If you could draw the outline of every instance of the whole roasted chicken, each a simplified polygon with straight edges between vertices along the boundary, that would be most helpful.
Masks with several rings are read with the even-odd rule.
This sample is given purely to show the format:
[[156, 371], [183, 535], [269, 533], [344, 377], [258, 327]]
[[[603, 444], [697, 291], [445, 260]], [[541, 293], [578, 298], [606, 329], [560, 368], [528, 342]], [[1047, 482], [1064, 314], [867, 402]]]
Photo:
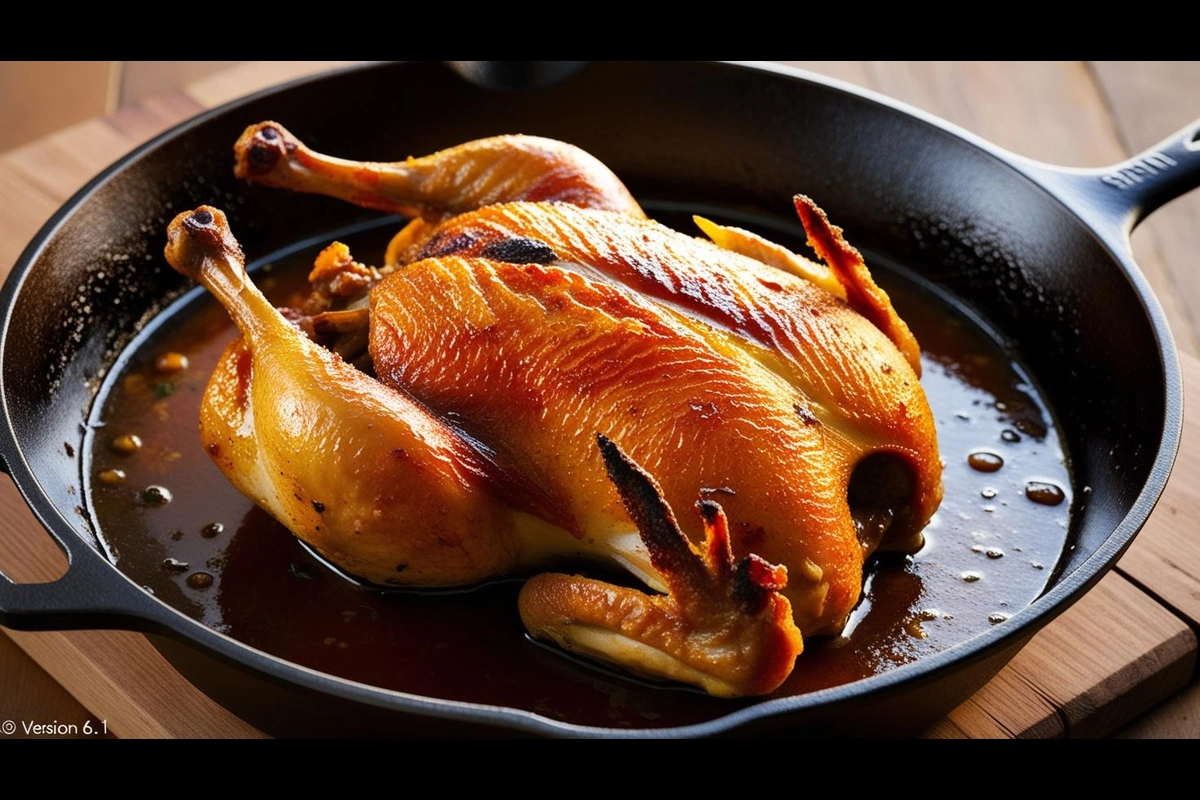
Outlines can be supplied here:
[[[179, 215], [169, 227], [166, 256], [175, 269], [202, 282], [226, 308], [243, 335], [225, 353], [207, 388], [201, 412], [201, 440], [232, 483], [335, 565], [373, 584], [412, 587], [460, 587], [502, 575], [535, 573], [520, 593], [520, 614], [531, 635], [639, 674], [688, 682], [720, 696], [769, 693], [786, 680], [807, 636], [838, 634], [861, 595], [864, 560], [879, 547], [912, 552], [941, 497], [941, 469], [931, 411], [918, 381], [919, 346], [856, 252], [808, 198], [793, 199], [820, 265], [746, 231], [696, 219], [707, 241], [650, 222], [622, 183], [596, 159], [565, 143], [525, 136], [499, 136], [398, 163], [357, 163], [316, 154], [274, 122], [250, 127], [236, 144], [236, 175], [262, 184], [325, 194], [412, 218], [391, 243], [382, 267], [365, 266], [335, 242], [316, 259], [310, 296], [300, 308], [277, 310], [254, 288], [223, 213], [207, 206]], [[594, 563], [627, 575], [620, 583], [555, 569], [587, 570]]]

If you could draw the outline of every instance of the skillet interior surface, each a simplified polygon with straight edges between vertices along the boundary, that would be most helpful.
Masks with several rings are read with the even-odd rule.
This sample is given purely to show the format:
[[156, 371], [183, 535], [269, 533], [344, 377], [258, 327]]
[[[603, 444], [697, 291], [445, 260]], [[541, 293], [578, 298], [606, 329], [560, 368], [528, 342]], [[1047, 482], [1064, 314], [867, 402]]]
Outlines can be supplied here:
[[[351, 70], [248, 99], [199, 118], [136, 152], [92, 184], [59, 214], [20, 260], [7, 287], [2, 371], [4, 403], [17, 445], [3, 454], [20, 486], [52, 529], [95, 542], [81, 509], [79, 452], [94, 391], [116, 355], [145, 321], [186, 287], [161, 259], [162, 231], [175, 212], [206, 203], [224, 207], [247, 253], [265, 253], [367, 220], [373, 214], [330, 199], [242, 185], [231, 177], [229, 145], [249, 122], [277, 118], [316, 149], [356, 159], [394, 160], [495, 133], [520, 131], [574, 142], [609, 165], [637, 195], [717, 207], [790, 221], [786, 200], [799, 188], [817, 199], [853, 241], [937, 283], [1004, 333], [1035, 374], [1058, 413], [1077, 486], [1090, 488], [1074, 508], [1073, 542], [1048, 597], [1057, 604], [1100, 577], [1093, 555], [1112, 559], [1134, 533], [1126, 519], [1152, 475], [1162, 472], [1160, 445], [1172, 426], [1160, 331], [1154, 310], [1102, 239], [1036, 183], [998, 156], [929, 121], [832, 86], [785, 75], [718, 64], [589, 64], [558, 84], [516, 92], [480, 88], [439, 64], [398, 64]], [[988, 639], [861, 688], [850, 687], [759, 707], [694, 732], [835, 718], [852, 729], [877, 714], [926, 702], [932, 694], [962, 697], [982, 683], [1055, 609], [1041, 602]], [[253, 691], [236, 688], [260, 671], [288, 691], [343, 707], [319, 681], [298, 689], [286, 677], [288, 669], [225, 643], [196, 662], [193, 650], [162, 642], [193, 681], [249, 710]], [[207, 637], [182, 618], [155, 609], [149, 622], [125, 621], [195, 642]], [[352, 702], [380, 710], [380, 726], [394, 725], [395, 698], [354, 689]], [[527, 725], [466, 711], [467, 722]], [[221, 688], [206, 686], [232, 662]], [[945, 674], [956, 674], [953, 691], [937, 683]]]

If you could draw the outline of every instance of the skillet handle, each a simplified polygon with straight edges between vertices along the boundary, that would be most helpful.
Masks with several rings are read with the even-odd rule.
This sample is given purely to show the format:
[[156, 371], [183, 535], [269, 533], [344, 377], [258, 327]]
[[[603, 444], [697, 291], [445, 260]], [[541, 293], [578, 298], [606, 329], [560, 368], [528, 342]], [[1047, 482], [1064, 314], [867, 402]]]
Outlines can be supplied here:
[[92, 560], [73, 558], [67, 572], [55, 582], [30, 584], [13, 582], [0, 572], [0, 625], [17, 630], [35, 631], [103, 629], [150, 630], [155, 627], [143, 621], [136, 610], [119, 596], [124, 593], [112, 591], [114, 582], [111, 575], [103, 575]]
[[1164, 204], [1200, 186], [1200, 120], [1196, 120], [1173, 135], [1130, 159], [1107, 168], [1078, 170], [1040, 166], [1050, 182], [1057, 185], [1063, 198], [1080, 213], [1094, 218], [1107, 230], [1119, 230], [1127, 236], [1141, 221]]
[[[30, 504], [44, 530], [36, 534], [43, 537], [48, 530], [67, 555], [68, 571], [55, 581], [42, 583], [16, 583], [0, 571], [0, 625], [19, 630], [41, 631], [47, 630], [118, 629], [146, 631], [159, 628], [154, 622], [159, 604], [110, 566], [102, 555], [77, 535], [55, 532], [55, 526], [45, 524], [44, 511], [34, 500]], [[5, 525], [10, 538], [14, 538], [12, 528], [25, 524], [19, 516]], [[3, 471], [12, 473], [6, 464]]]

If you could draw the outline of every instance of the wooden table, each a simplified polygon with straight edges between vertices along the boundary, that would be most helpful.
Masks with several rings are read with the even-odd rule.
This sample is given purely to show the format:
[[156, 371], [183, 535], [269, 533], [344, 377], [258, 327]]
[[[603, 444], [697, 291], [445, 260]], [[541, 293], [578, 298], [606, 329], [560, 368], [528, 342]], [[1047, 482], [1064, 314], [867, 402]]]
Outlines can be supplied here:
[[[1194, 681], [1200, 613], [1200, 421], [1186, 421], [1181, 455], [1161, 503], [1119, 567], [1065, 614], [1042, 631], [990, 684], [926, 733], [933, 737], [1087, 737], [1113, 734], [1140, 737], [1200, 737], [1200, 689]], [[1200, 63], [1136, 62], [981, 63], [977, 62], [784, 62], [871, 88], [943, 117], [1022, 155], [1068, 166], [1107, 166], [1139, 151], [1200, 116]], [[0, 719], [76, 725], [106, 726], [110, 737], [248, 737], [262, 734], [203, 696], [174, 671], [140, 635], [123, 632], [24, 633], [0, 632]], [[115, 159], [163, 129], [202, 110], [278, 82], [333, 66], [333, 62], [260, 62], [239, 66], [164, 96], [67, 129], [0, 156], [0, 266], [6, 273], [35, 231], [72, 192]], [[1162, 301], [1181, 352], [1188, 397], [1200, 389], [1200, 191], [1157, 212], [1134, 234], [1134, 253]], [[34, 521], [10, 483], [0, 481], [0, 570], [21, 582], [49, 581], [64, 571], [66, 561]]]

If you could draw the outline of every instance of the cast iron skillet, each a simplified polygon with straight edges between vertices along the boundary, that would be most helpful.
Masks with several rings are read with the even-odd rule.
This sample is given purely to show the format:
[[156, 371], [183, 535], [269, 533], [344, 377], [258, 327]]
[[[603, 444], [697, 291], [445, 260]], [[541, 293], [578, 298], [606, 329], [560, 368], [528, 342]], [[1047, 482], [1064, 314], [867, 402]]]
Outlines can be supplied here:
[[[0, 578], [0, 623], [19, 629], [121, 628], [144, 631], [184, 675], [220, 702], [267, 731], [306, 734], [509, 732], [568, 735], [696, 735], [782, 731], [913, 733], [950, 710], [991, 677], [1038, 630], [1101, 578], [1143, 524], [1164, 487], [1178, 444], [1182, 415], [1180, 370], [1164, 316], [1129, 254], [1128, 233], [1147, 213], [1200, 183], [1200, 123], [1140, 156], [1106, 170], [1066, 170], [1022, 160], [932, 118], [887, 100], [796, 72], [718, 64], [479, 64], [412, 63], [366, 66], [288, 85], [203, 114], [134, 151], [87, 185], [48, 222], [20, 258], [0, 295], [0, 399], [3, 405], [0, 457], [34, 512], [68, 554], [70, 570], [55, 583], [19, 586]], [[350, 158], [391, 160], [506, 131], [550, 136], [580, 145], [607, 163], [637, 195], [786, 217], [790, 195], [799, 189], [817, 199], [857, 245], [909, 267], [966, 302], [1012, 339], [1060, 416], [1077, 486], [1091, 486], [1091, 496], [1074, 510], [1073, 546], [1044, 597], [989, 632], [950, 650], [874, 678], [803, 696], [765, 701], [687, 728], [631, 730], [585, 728], [522, 711], [415, 697], [332, 678], [253, 650], [181, 615], [130, 582], [102, 557], [77, 506], [81, 476], [78, 454], [98, 378], [141, 324], [184, 286], [161, 259], [164, 226], [177, 211], [206, 203], [224, 207], [247, 253], [264, 253], [368, 218], [370, 213], [330, 199], [245, 186], [232, 178], [230, 146], [247, 123], [277, 118], [313, 147]]]

